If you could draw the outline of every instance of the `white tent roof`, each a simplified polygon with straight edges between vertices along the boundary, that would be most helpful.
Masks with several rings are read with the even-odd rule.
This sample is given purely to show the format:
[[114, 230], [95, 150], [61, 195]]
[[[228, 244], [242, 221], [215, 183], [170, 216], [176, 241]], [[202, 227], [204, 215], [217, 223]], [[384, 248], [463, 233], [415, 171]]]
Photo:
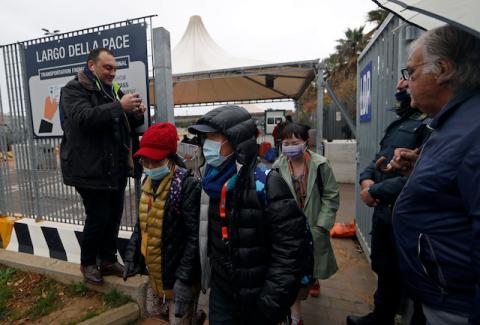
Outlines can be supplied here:
[[445, 24], [455, 25], [480, 37], [480, 19], [478, 19], [478, 14], [480, 10], [480, 0], [434, 0], [373, 0], [378, 5], [394, 13], [410, 23], [427, 30], [435, 28]]
[[239, 58], [231, 56], [218, 45], [209, 34], [204, 25], [200, 16], [192, 16], [189, 22], [185, 32], [180, 41], [175, 47], [172, 53], [172, 66], [173, 74], [188, 73], [200, 71], [216, 70], [221, 69], [258, 65], [266, 63], [264, 61]]
[[[184, 35], [173, 51], [172, 56], [173, 83], [174, 89], [174, 105], [218, 104], [227, 102], [236, 103], [298, 99], [315, 77], [317, 69], [318, 60], [274, 64], [266, 64], [262, 61], [232, 57], [228, 54], [212, 39], [199, 16], [192, 16]], [[150, 97], [154, 103], [154, 96]]]

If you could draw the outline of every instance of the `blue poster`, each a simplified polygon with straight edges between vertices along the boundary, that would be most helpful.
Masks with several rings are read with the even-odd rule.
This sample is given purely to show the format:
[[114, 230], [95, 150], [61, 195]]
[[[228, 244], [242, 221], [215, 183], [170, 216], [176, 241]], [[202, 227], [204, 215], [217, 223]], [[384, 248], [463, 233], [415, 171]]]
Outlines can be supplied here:
[[[117, 72], [115, 81], [120, 84], [123, 92], [128, 93], [139, 92], [144, 104], [148, 108], [148, 74], [146, 24], [141, 23], [66, 38], [25, 46], [26, 68], [32, 115], [32, 120], [34, 135], [38, 137], [55, 137], [62, 136], [63, 132], [61, 128], [58, 107], [61, 88], [77, 74], [85, 65], [89, 52], [96, 48], [105, 47], [114, 53], [117, 65]], [[148, 127], [148, 110], [147, 108], [143, 129]], [[39, 126], [42, 125], [50, 125], [49, 129]]]
[[372, 63], [370, 62], [361, 70], [360, 77], [360, 94], [359, 98], [360, 118], [360, 122], [366, 122], [371, 121], [372, 103]]

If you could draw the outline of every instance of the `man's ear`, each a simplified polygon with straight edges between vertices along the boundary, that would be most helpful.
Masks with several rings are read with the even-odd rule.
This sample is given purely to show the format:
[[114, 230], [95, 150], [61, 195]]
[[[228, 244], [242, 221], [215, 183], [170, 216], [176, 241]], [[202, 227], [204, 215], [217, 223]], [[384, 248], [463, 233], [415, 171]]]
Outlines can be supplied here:
[[437, 82], [438, 84], [442, 84], [447, 82], [450, 80], [452, 72], [453, 72], [453, 64], [451, 61], [443, 59], [439, 59], [436, 63], [440, 69], [440, 73], [436, 76]]
[[94, 66], [94, 62], [93, 60], [90, 60], [87, 62], [87, 66], [90, 71], [93, 72], [95, 71]]

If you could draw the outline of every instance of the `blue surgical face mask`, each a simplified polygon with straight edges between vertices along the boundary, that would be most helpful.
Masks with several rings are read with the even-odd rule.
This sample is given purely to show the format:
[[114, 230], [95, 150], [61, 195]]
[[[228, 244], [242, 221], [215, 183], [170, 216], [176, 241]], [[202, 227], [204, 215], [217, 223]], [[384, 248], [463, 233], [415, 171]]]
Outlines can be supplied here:
[[218, 167], [223, 164], [227, 158], [227, 157], [222, 156], [220, 153], [221, 148], [224, 142], [219, 142], [208, 139], [207, 138], [204, 142], [203, 147], [203, 154], [208, 164], [214, 167]]
[[159, 167], [150, 169], [148, 168], [144, 168], [144, 173], [152, 179], [158, 181], [158, 180], [162, 180], [170, 171], [169, 167], [166, 165], [164, 165]]
[[290, 158], [297, 158], [302, 157], [305, 151], [305, 143], [300, 143], [302, 144], [292, 145], [286, 145], [282, 144], [282, 153], [286, 156]]

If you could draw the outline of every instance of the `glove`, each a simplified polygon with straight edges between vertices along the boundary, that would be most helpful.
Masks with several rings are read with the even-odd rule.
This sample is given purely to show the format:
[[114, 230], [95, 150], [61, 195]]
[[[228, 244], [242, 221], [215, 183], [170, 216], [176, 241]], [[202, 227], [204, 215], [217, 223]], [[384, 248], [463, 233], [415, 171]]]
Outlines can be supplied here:
[[134, 262], [125, 261], [124, 264], [123, 280], [126, 281], [128, 277], [130, 277], [138, 273], [138, 271], [139, 271]]
[[184, 316], [188, 309], [189, 305], [193, 304], [194, 300], [194, 296], [192, 287], [177, 279], [175, 282], [173, 289], [174, 295], [175, 313], [175, 317], [180, 318]]

